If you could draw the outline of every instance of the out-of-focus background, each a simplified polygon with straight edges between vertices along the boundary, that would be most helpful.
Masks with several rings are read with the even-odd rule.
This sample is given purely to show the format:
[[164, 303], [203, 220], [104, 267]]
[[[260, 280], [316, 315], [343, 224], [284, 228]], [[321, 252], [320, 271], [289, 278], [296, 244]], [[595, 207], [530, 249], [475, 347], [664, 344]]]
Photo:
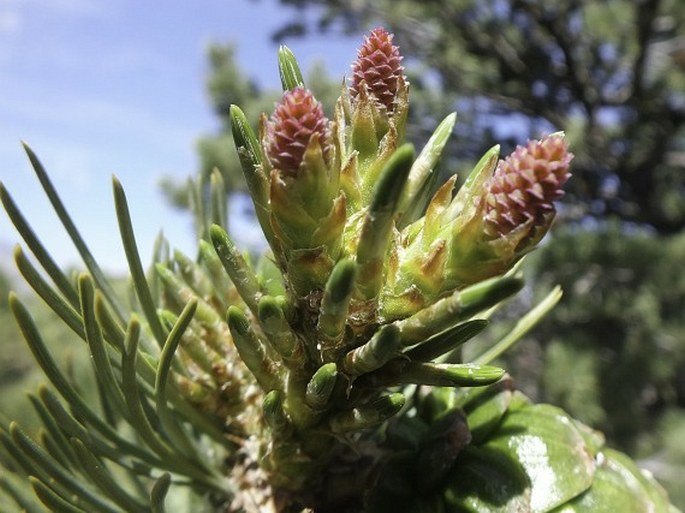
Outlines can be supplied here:
[[[379, 24], [395, 32], [412, 86], [411, 139], [421, 146], [443, 115], [458, 110], [458, 126], [441, 164], [445, 176], [457, 172], [463, 177], [483, 151], [500, 142], [504, 155], [529, 138], [564, 129], [575, 155], [567, 196], [560, 202], [558, 223], [541, 248], [526, 259], [526, 273], [532, 285], [514, 310], [525, 306], [558, 282], [564, 287], [564, 299], [547, 320], [509, 355], [506, 364], [522, 389], [537, 400], [551, 402], [605, 432], [610, 444], [633, 455], [668, 487], [675, 504], [685, 509], [685, 415], [685, 26], [685, 0], [544, 1], [540, 0], [252, 0], [146, 3], [127, 0], [0, 0], [0, 178], [61, 266], [79, 268], [77, 256], [44, 199], [18, 142], [23, 138], [37, 151], [96, 257], [114, 277], [126, 273], [110, 193], [110, 175], [115, 172], [127, 190], [139, 244], [147, 259], [159, 228], [181, 251], [194, 255], [192, 219], [187, 210], [186, 179], [219, 168], [232, 192], [228, 220], [234, 236], [246, 249], [259, 249], [229, 132], [228, 106], [237, 102], [253, 121], [278, 98], [277, 43], [285, 43], [297, 54], [309, 86], [330, 112], [364, 32]], [[32, 422], [20, 403], [40, 379], [6, 309], [7, 290], [14, 289], [30, 297], [12, 267], [12, 247], [20, 239], [5, 216], [1, 216], [0, 233], [0, 415]], [[69, 336], [46, 311], [38, 316], [56, 350], [69, 345]]]

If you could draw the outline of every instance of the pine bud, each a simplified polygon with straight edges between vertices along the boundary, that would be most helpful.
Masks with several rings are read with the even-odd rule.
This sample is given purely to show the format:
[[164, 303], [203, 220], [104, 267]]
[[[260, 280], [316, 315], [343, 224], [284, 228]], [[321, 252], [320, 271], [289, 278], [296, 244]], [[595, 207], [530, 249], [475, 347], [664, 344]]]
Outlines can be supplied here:
[[452, 197], [454, 179], [447, 182], [435, 195], [428, 206], [424, 217], [403, 231], [403, 238], [406, 245], [393, 274], [389, 272], [383, 299], [385, 319], [396, 319], [411, 315], [417, 304], [424, 306], [447, 293], [505, 273], [524, 255], [538, 244], [550, 227], [555, 214], [554, 201], [563, 195], [562, 187], [570, 176], [568, 170], [572, 156], [562, 133], [556, 133], [518, 148], [508, 157], [498, 163], [499, 147], [492, 147], [475, 167], [456, 196]]
[[555, 212], [552, 202], [563, 195], [562, 187], [570, 176], [568, 169], [573, 155], [569, 153], [567, 144], [562, 134], [553, 134], [541, 140], [531, 141], [525, 146], [518, 146], [514, 152], [499, 164], [494, 174], [487, 185], [484, 228], [487, 235], [492, 238], [506, 235], [514, 229], [530, 220], [537, 226], [545, 224], [550, 215]]
[[363, 81], [371, 94], [380, 104], [384, 105], [388, 112], [392, 112], [394, 107], [394, 101], [398, 90], [400, 78], [403, 77], [404, 68], [401, 64], [402, 57], [397, 46], [392, 45], [393, 34], [389, 34], [385, 29], [379, 27], [371, 31], [370, 35], [366, 37], [363, 45], [358, 49], [356, 61], [352, 65], [353, 75], [351, 89], [352, 97], [358, 96]]
[[308, 145], [313, 137], [317, 137], [323, 149], [324, 158], [327, 158], [330, 137], [328, 120], [324, 115], [323, 108], [310, 91], [302, 87], [298, 87], [284, 93], [280, 103], [276, 107], [267, 125], [267, 153], [272, 166], [288, 176], [296, 176]]

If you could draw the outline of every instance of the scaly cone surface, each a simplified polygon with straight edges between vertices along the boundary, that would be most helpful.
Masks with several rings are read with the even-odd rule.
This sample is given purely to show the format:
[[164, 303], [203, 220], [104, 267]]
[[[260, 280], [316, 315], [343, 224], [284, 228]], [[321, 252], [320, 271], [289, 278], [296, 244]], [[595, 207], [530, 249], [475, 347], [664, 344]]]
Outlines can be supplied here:
[[[330, 136], [328, 122], [324, 115], [323, 108], [310, 91], [302, 87], [298, 87], [290, 91], [286, 91], [273, 113], [267, 125], [267, 154], [274, 168], [287, 176], [296, 178], [303, 162], [305, 152], [311, 143], [321, 145], [324, 161], [328, 158]], [[318, 138], [312, 142], [313, 137]]]
[[350, 92], [354, 98], [358, 97], [362, 89], [366, 87], [370, 95], [390, 113], [393, 111], [397, 94], [400, 84], [400, 80], [404, 80], [404, 68], [401, 64], [402, 60], [398, 47], [392, 44], [393, 35], [388, 33], [383, 27], [377, 27], [367, 36], [363, 45], [359, 48], [357, 58], [352, 67], [352, 81]]
[[553, 201], [561, 198], [564, 194], [563, 186], [570, 176], [568, 170], [572, 155], [568, 151], [568, 146], [562, 134], [555, 134], [538, 141], [531, 141], [525, 146], [518, 146], [514, 152], [499, 163], [493, 176], [488, 184], [485, 199], [486, 206], [485, 219], [485, 232], [492, 238], [505, 236], [520, 226], [530, 222], [536, 227], [541, 227], [550, 222], [555, 212]]

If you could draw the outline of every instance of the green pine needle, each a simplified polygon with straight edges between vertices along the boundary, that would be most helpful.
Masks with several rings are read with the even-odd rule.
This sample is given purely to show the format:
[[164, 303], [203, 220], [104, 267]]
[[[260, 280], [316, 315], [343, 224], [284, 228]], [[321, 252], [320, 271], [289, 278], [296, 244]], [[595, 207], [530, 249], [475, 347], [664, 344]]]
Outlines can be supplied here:
[[257, 315], [258, 309], [258, 301], [262, 294], [257, 278], [226, 232], [219, 225], [213, 225], [210, 230], [210, 235], [218, 256], [244, 302], [253, 313]]
[[482, 364], [490, 363], [512, 347], [545, 317], [550, 310], [559, 302], [563, 294], [561, 288], [557, 286], [542, 300], [538, 304], [519, 320], [511, 331], [491, 348], [473, 360], [475, 363]]
[[155, 339], [161, 347], [164, 342], [166, 335], [156, 312], [157, 308], [153, 301], [152, 296], [142, 265], [138, 251], [125, 193], [121, 184], [117, 178], [113, 176], [113, 185], [114, 199], [119, 227], [121, 237], [131, 275], [132, 282], [145, 317]]
[[367, 300], [375, 299], [379, 294], [383, 281], [383, 270], [394, 225], [400, 198], [414, 158], [414, 151], [412, 145], [406, 144], [398, 149], [391, 157], [383, 169], [374, 191], [374, 195], [363, 223], [357, 249], [356, 260], [359, 269], [357, 277], [356, 287], [362, 299]]
[[286, 46], [282, 45], [279, 49], [278, 54], [279, 73], [283, 90], [286, 91], [294, 89], [298, 87], [304, 87], [304, 80], [298, 63], [292, 51]]

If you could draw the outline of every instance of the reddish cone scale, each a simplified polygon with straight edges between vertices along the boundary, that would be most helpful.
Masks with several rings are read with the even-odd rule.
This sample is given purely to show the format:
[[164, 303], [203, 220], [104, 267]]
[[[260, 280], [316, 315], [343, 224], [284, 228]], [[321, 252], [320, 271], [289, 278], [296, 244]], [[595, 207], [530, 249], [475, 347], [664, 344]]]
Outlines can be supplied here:
[[318, 136], [326, 157], [329, 138], [329, 123], [323, 112], [323, 108], [310, 91], [299, 87], [284, 93], [280, 102], [276, 107], [267, 125], [267, 154], [273, 167], [290, 176], [296, 176], [302, 162], [305, 151], [313, 136]]
[[355, 98], [358, 94], [363, 81], [366, 85], [369, 92], [382, 105], [386, 108], [388, 112], [392, 112], [400, 78], [403, 76], [404, 68], [401, 64], [402, 57], [397, 46], [392, 45], [393, 34], [389, 34], [384, 28], [375, 28], [365, 39], [364, 43], [357, 52], [357, 58], [352, 67], [353, 73], [351, 91]]
[[488, 185], [486, 200], [485, 232], [492, 237], [503, 236], [532, 218], [536, 224], [544, 222], [545, 214], [554, 213], [555, 209], [552, 202], [563, 195], [562, 187], [570, 176], [568, 169], [573, 155], [569, 153], [567, 143], [561, 134], [554, 134], [538, 141], [531, 141], [525, 146], [518, 146], [514, 152], [499, 164]]

